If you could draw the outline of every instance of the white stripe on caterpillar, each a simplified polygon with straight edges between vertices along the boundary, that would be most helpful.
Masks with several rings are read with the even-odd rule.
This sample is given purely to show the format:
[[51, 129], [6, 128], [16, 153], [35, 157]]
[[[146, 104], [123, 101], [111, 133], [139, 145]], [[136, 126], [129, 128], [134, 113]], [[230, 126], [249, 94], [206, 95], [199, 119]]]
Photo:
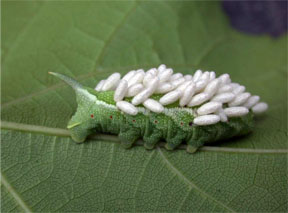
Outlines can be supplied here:
[[118, 108], [122, 111], [128, 114], [132, 115], [136, 115], [138, 112], [137, 108], [135, 106], [128, 102], [124, 101], [120, 101], [116, 103], [117, 108]]
[[116, 102], [120, 101], [124, 98], [126, 93], [128, 89], [128, 85], [127, 81], [123, 79], [124, 80], [121, 80], [115, 91], [114, 96], [114, 101]]
[[249, 110], [245, 107], [228, 107], [230, 108], [226, 108], [225, 107], [224, 112], [228, 117], [239, 117], [245, 115], [249, 113]]
[[188, 104], [193, 96], [195, 92], [195, 84], [192, 82], [185, 90], [181, 98], [180, 97], [179, 105], [182, 107]]
[[132, 97], [136, 95], [141, 92], [144, 88], [144, 86], [140, 83], [136, 84], [132, 85], [134, 86], [129, 87], [127, 93], [126, 92], [126, 97]]
[[152, 99], [147, 99], [147, 100], [143, 102], [143, 105], [148, 109], [156, 113], [160, 113], [164, 111], [164, 107], [157, 101]]
[[234, 101], [235, 95], [236, 94], [229, 92], [225, 93], [218, 94], [212, 98], [212, 101], [215, 101], [223, 103], [227, 103], [232, 101], [233, 99]]
[[255, 105], [259, 102], [260, 98], [259, 96], [251, 96], [244, 104], [243, 106], [247, 107], [249, 109]]
[[196, 95], [191, 99], [191, 100], [188, 105], [190, 107], [196, 106], [201, 104], [208, 100], [209, 98], [209, 94], [205, 93], [201, 93]]
[[97, 85], [95, 88], [96, 91], [101, 91], [102, 88], [105, 83], [105, 80], [101, 80]]
[[222, 107], [222, 103], [216, 102], [209, 102], [205, 104], [198, 108], [197, 113], [200, 115], [205, 115], [213, 113], [217, 111]]
[[175, 90], [173, 91], [172, 91], [168, 93], [162, 97], [161, 98], [159, 101], [162, 105], [167, 105], [173, 103], [179, 99], [181, 95], [181, 92], [176, 90]]
[[219, 122], [220, 120], [220, 116], [218, 115], [205, 115], [201, 116], [194, 118], [193, 123], [197, 125], [211, 125]]
[[102, 91], [107, 91], [113, 89], [118, 83], [121, 77], [120, 73], [113, 73], [113, 74], [109, 76], [107, 80], [105, 82], [102, 88]]
[[228, 103], [229, 107], [238, 106], [244, 104], [248, 99], [251, 95], [250, 93], [246, 92], [247, 93], [243, 93], [235, 97], [235, 99], [231, 102]]
[[268, 107], [267, 103], [263, 102], [261, 102], [252, 107], [252, 109], [253, 113], [258, 114], [260, 114], [264, 112], [268, 109]]

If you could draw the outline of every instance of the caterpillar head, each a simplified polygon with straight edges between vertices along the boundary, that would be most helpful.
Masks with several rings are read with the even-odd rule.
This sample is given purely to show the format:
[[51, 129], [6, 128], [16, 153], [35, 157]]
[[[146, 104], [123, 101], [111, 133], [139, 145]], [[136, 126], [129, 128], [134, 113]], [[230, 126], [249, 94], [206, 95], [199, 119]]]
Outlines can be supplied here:
[[76, 94], [76, 97], [78, 105], [76, 112], [68, 123], [67, 127], [71, 133], [71, 136], [74, 141], [79, 142], [84, 142], [87, 136], [91, 134], [92, 132], [93, 124], [95, 123], [93, 119], [91, 119], [91, 115], [87, 116], [92, 107], [95, 103], [97, 99], [95, 95], [91, 93], [78, 82], [71, 78], [58, 73], [49, 72], [49, 74], [51, 74], [59, 78], [71, 86], [74, 90]]
[[69, 130], [71, 134], [72, 139], [77, 142], [79, 143], [84, 142], [87, 136], [91, 134], [92, 134], [92, 130], [95, 126], [95, 121], [94, 116], [97, 117], [97, 116], [94, 112], [93, 114], [89, 113], [90, 110], [93, 105], [95, 106], [95, 102], [91, 102], [84, 104], [78, 102], [78, 106], [76, 111], [68, 123], [67, 127]]

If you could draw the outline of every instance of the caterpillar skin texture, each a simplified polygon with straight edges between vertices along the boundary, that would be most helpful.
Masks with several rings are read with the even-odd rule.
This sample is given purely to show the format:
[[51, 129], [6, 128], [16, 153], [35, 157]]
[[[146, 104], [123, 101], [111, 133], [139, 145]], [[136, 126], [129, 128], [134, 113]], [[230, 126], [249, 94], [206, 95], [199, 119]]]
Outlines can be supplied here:
[[[76, 112], [69, 122], [67, 127], [71, 133], [72, 139], [79, 143], [84, 142], [89, 134], [102, 133], [106, 133], [118, 135], [124, 148], [130, 148], [137, 139], [143, 139], [145, 148], [152, 149], [159, 141], [164, 140], [166, 141], [165, 149], [172, 150], [182, 143], [187, 143], [187, 151], [193, 153], [204, 144], [247, 134], [252, 130], [254, 122], [253, 115], [251, 111], [244, 116], [229, 118], [229, 122], [219, 122], [213, 125], [199, 126], [192, 123], [195, 116], [195, 111], [201, 106], [192, 108], [184, 107], [179, 107], [179, 102], [168, 105], [166, 105], [162, 113], [155, 113], [148, 110], [141, 105], [136, 106], [139, 111], [137, 115], [130, 115], [122, 112], [116, 107], [116, 103], [113, 98], [115, 91], [102, 91], [98, 92], [91, 88], [84, 87], [79, 83], [69, 77], [56, 73], [49, 73], [56, 76], [66, 82], [75, 90], [78, 107]], [[164, 95], [152, 95], [151, 97], [157, 101]], [[131, 102], [131, 98], [125, 98], [124, 100]]]

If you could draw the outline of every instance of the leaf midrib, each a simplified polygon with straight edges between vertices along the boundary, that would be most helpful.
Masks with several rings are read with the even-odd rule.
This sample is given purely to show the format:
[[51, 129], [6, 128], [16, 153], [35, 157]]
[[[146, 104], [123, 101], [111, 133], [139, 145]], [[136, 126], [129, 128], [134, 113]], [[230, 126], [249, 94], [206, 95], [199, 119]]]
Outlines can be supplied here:
[[[22, 131], [24, 132], [45, 134], [55, 136], [66, 137], [70, 137], [70, 134], [68, 130], [59, 128], [54, 128], [45, 126], [25, 124], [13, 122], [5, 121], [1, 121], [1, 129], [10, 130]], [[248, 153], [259, 154], [286, 154], [288, 153], [288, 149], [261, 149], [239, 148], [221, 147], [211, 146], [204, 146], [199, 149], [200, 151], [217, 152], [245, 153], [248, 154]], [[93, 136], [89, 138], [93, 140], [98, 140], [112, 143], [116, 143], [120, 144], [120, 141], [116, 135], [102, 134], [93, 135]], [[186, 149], [186, 145], [182, 145], [178, 148], [181, 149]], [[142, 146], [143, 142], [139, 141], [135, 144]], [[159, 146], [162, 147], [164, 146], [164, 143], [160, 143]]]

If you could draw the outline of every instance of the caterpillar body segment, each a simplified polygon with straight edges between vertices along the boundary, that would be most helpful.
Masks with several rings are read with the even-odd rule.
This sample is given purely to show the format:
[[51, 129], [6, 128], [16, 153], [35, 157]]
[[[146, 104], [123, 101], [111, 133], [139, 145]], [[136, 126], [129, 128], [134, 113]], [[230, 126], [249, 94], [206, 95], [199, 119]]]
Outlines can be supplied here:
[[[252, 131], [254, 124], [253, 115], [254, 117], [253, 106], [255, 113], [261, 113], [268, 109], [267, 103], [258, 103], [259, 99], [249, 98], [239, 84], [231, 83], [229, 75], [225, 74], [221, 76], [217, 79], [214, 72], [203, 72], [198, 70], [194, 76], [184, 76], [180, 73], [171, 75], [174, 72], [162, 65], [157, 69], [151, 69], [145, 73], [143, 70], [132, 71], [127, 74], [121, 79], [118, 73], [111, 76], [106, 80], [102, 80], [94, 89], [83, 86], [79, 83], [71, 78], [57, 73], [49, 73], [63, 80], [73, 88], [76, 94], [76, 98], [78, 105], [76, 112], [68, 123], [67, 127], [71, 133], [72, 139], [79, 143], [84, 142], [90, 134], [101, 133], [105, 133], [118, 135], [124, 148], [130, 148], [137, 140], [143, 139], [145, 149], [153, 149], [159, 141], [166, 141], [165, 148], [169, 150], [173, 150], [181, 144], [187, 144], [187, 152], [194, 152], [200, 147], [205, 144], [217, 141], [247, 134]], [[131, 94], [134, 90], [128, 89], [139, 84], [143, 88], [131, 97]], [[159, 89], [165, 84], [173, 86], [168, 91], [159, 93]], [[204, 80], [206, 86], [196, 92], [195, 85]], [[183, 105], [183, 94], [190, 98], [184, 101], [187, 105]], [[131, 79], [136, 79], [138, 82], [131, 82]], [[146, 94], [145, 90], [149, 90], [149, 95]], [[140, 100], [134, 98], [138, 95]]]

